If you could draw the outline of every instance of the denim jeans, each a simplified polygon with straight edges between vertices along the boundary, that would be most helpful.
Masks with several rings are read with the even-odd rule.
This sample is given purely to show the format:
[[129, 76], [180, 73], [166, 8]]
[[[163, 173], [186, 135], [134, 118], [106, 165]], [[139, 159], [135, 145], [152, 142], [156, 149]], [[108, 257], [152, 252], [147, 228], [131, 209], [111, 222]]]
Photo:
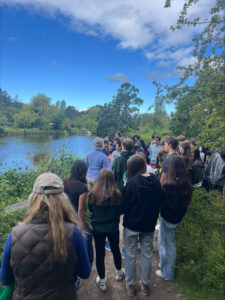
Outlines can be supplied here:
[[154, 232], [148, 233], [136, 232], [131, 230], [124, 227], [123, 235], [124, 245], [125, 272], [126, 276], [125, 281], [130, 285], [134, 285], [136, 281], [136, 259], [138, 244], [140, 241], [141, 256], [140, 254], [140, 280], [145, 284], [150, 284], [150, 279], [152, 264], [152, 258], [153, 242]]
[[93, 237], [91, 228], [85, 223], [84, 228], [86, 233], [85, 242], [87, 250], [90, 263], [92, 266], [93, 261], [93, 257], [94, 257], [93, 253], [93, 249], [92, 242]]
[[173, 224], [166, 221], [161, 216], [160, 218], [160, 228], [158, 238], [158, 248], [160, 259], [160, 267], [161, 273], [164, 279], [167, 280], [172, 281], [174, 278], [174, 270], [176, 259], [176, 246], [175, 235], [175, 231], [177, 227], [180, 223], [177, 224]]

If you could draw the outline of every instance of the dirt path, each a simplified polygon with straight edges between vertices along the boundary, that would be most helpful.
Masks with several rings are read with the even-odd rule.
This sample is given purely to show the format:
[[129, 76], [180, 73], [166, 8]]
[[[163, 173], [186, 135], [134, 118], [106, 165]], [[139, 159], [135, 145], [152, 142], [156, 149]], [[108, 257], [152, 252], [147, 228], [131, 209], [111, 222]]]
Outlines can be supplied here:
[[[138, 284], [139, 280], [139, 255], [137, 255], [137, 285], [136, 283], [137, 290], [137, 294], [135, 297], [131, 298], [127, 296], [125, 285], [125, 281], [117, 282], [115, 278], [115, 269], [113, 261], [112, 253], [106, 250], [105, 264], [106, 268], [107, 284], [108, 289], [106, 292], [102, 292], [97, 285], [96, 282], [97, 273], [94, 260], [92, 271], [91, 275], [88, 280], [82, 280], [82, 285], [78, 291], [77, 295], [79, 300], [105, 300], [115, 300], [132, 299], [137, 300], [141, 299], [162, 300], [185, 300], [184, 296], [180, 293], [177, 286], [173, 283], [164, 280], [156, 276], [154, 272], [158, 269], [159, 261], [156, 239], [158, 232], [155, 232], [154, 249], [153, 256], [152, 273], [150, 291], [150, 295], [146, 297], [141, 296], [140, 289]], [[119, 231], [122, 233], [122, 226]], [[120, 244], [122, 246], [122, 240]], [[123, 263], [124, 266], [124, 260]]]

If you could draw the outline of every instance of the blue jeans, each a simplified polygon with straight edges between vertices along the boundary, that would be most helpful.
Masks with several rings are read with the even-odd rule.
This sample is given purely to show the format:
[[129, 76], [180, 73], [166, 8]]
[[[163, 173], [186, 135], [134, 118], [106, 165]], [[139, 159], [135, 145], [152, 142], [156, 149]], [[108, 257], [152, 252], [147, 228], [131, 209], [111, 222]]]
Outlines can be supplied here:
[[140, 258], [140, 278], [141, 282], [148, 285], [150, 283], [150, 279], [152, 264], [152, 258], [153, 242], [154, 232], [148, 233], [136, 232], [131, 230], [124, 227], [123, 235], [124, 245], [125, 272], [126, 275], [125, 279], [128, 285], [134, 285], [136, 281], [136, 258], [137, 254], [138, 242], [140, 242], [140, 247], [141, 251]]
[[92, 231], [88, 225], [88, 224], [85, 223], [84, 227], [86, 234], [85, 242], [87, 250], [90, 263], [92, 266], [93, 260], [93, 251], [92, 240], [93, 238]]
[[174, 270], [176, 259], [176, 246], [175, 235], [175, 231], [177, 227], [180, 223], [176, 224], [173, 224], [166, 221], [161, 216], [160, 219], [160, 228], [158, 238], [158, 248], [160, 259], [160, 268], [162, 276], [165, 280], [173, 281], [174, 277]]

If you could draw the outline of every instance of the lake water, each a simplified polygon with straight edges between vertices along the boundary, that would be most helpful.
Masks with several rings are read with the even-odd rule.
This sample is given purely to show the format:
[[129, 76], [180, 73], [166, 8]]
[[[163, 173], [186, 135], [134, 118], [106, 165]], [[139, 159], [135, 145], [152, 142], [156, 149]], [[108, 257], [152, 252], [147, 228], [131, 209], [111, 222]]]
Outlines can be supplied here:
[[0, 170], [17, 167], [24, 169], [28, 167], [30, 168], [34, 168], [35, 162], [41, 157], [49, 154], [49, 153], [54, 155], [59, 149], [65, 147], [71, 153], [84, 159], [88, 153], [93, 150], [93, 137], [85, 136], [70, 136], [52, 135], [34, 136], [22, 136], [4, 137], [0, 137]]

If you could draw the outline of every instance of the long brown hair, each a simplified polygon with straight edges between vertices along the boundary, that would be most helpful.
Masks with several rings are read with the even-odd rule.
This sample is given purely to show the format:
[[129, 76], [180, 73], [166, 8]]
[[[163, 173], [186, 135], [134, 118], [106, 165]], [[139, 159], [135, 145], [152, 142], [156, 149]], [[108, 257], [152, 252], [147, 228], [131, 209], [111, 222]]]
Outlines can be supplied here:
[[167, 161], [165, 173], [165, 179], [162, 185], [162, 189], [168, 199], [173, 198], [178, 196], [183, 201], [184, 207], [185, 207], [190, 203], [192, 194], [192, 186], [187, 168], [185, 166], [184, 160], [180, 157], [177, 154], [176, 156], [172, 156], [167, 159]]
[[121, 201], [121, 194], [119, 190], [117, 189], [115, 181], [113, 172], [109, 169], [105, 168], [103, 168], [100, 172], [98, 179], [96, 183], [91, 191], [89, 195], [89, 203], [92, 204], [101, 205], [103, 204], [106, 197], [112, 198], [111, 199], [111, 205], [119, 205]]
[[184, 152], [181, 156], [183, 159], [185, 163], [187, 169], [190, 169], [192, 164], [193, 157], [192, 156], [190, 144], [189, 142], [184, 141], [180, 143], [179, 146], [183, 148]]
[[48, 247], [47, 249], [49, 257], [50, 263], [56, 259], [64, 262], [67, 257], [67, 253], [65, 236], [64, 225], [64, 221], [70, 222], [76, 225], [82, 229], [82, 224], [77, 214], [74, 210], [68, 198], [65, 193], [53, 195], [39, 194], [32, 192], [29, 197], [29, 209], [22, 224], [29, 224], [36, 214], [40, 212], [42, 213], [47, 212], [48, 230], [48, 238], [47, 243]]
[[134, 177], [134, 176], [138, 174], [142, 174], [146, 172], [147, 167], [146, 165], [146, 161], [142, 156], [138, 154], [134, 154], [128, 159], [127, 164], [127, 179], [129, 180]]

